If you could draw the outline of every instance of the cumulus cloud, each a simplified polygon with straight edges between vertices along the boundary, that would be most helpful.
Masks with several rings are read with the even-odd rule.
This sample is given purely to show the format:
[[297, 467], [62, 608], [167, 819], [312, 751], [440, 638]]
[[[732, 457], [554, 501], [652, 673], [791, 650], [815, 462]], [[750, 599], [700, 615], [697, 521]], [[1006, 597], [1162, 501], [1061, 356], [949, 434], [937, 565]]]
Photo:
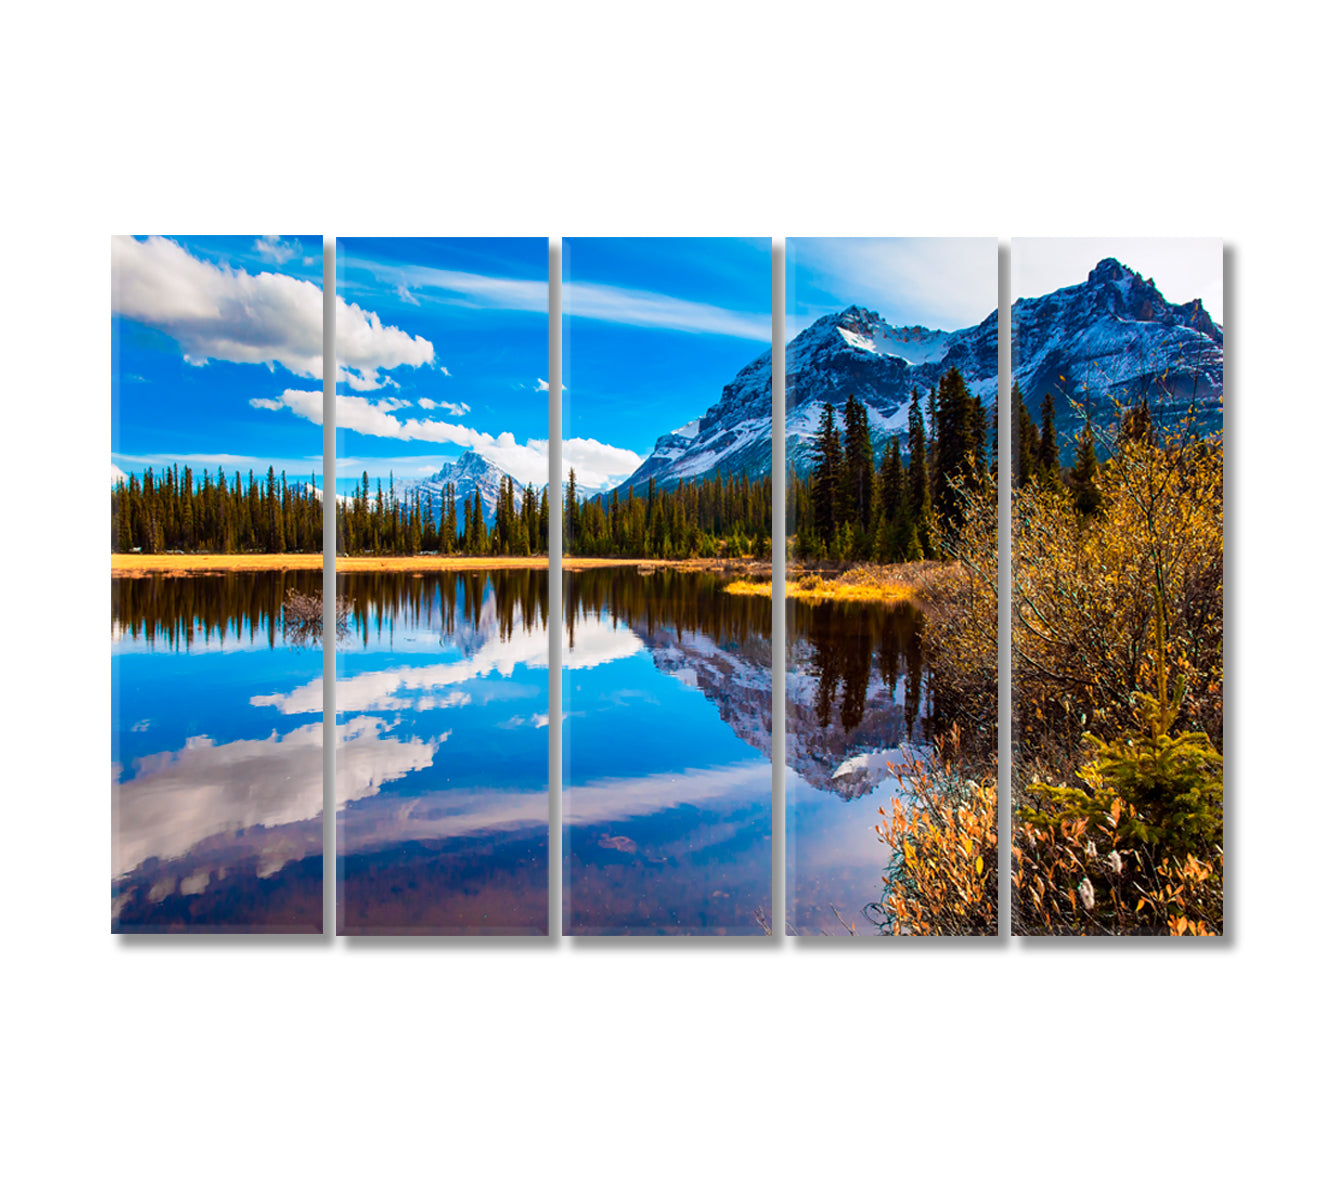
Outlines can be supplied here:
[[437, 401], [426, 398], [420, 398], [415, 401], [418, 407], [427, 410], [441, 409], [455, 416], [462, 416], [471, 411], [470, 406], [466, 403], [461, 402], [457, 403], [448, 401]]
[[[321, 379], [323, 347], [323, 298], [321, 288], [309, 281], [271, 272], [256, 274], [204, 261], [169, 239], [120, 237], [112, 239], [112, 311], [161, 330], [177, 341], [187, 361], [199, 365], [211, 360], [283, 366], [298, 376]], [[359, 390], [371, 390], [392, 382], [383, 372], [402, 366], [423, 366], [435, 360], [432, 342], [381, 322], [377, 314], [339, 299], [336, 303], [337, 350], [340, 380]]]
[[[514, 629], [507, 638], [502, 637], [493, 595], [487, 599], [476, 625], [483, 638], [459, 661], [361, 672], [338, 680], [337, 699], [339, 714], [393, 713], [459, 707], [473, 702], [467, 686], [480, 679], [511, 679], [517, 668], [541, 669], [550, 667], [549, 640], [545, 628]], [[582, 622], [575, 645], [564, 650], [560, 664], [567, 670], [587, 669], [636, 655], [644, 645], [633, 631], [605, 615]], [[323, 710], [323, 682], [318, 677], [288, 692], [250, 697], [252, 706], [274, 708], [284, 715], [316, 714]]]
[[[397, 398], [377, 398], [339, 394], [336, 398], [337, 427], [372, 436], [457, 445], [478, 451], [522, 484], [542, 485], [547, 481], [549, 440], [533, 438], [521, 443], [509, 431], [493, 435], [459, 424], [431, 419], [402, 418], [395, 413], [411, 403]], [[564, 470], [574, 467], [579, 482], [600, 489], [631, 474], [642, 459], [635, 452], [587, 438], [571, 438], [563, 442]], [[272, 411], [288, 410], [315, 423], [323, 424], [323, 398], [320, 392], [286, 389], [277, 399], [257, 398], [250, 400], [251, 407]]]
[[[209, 837], [262, 827], [271, 829], [320, 818], [322, 811], [323, 727], [314, 722], [282, 735], [220, 743], [206, 736], [189, 738], [179, 750], [150, 755], [133, 763], [134, 774], [117, 785], [116, 826], [113, 832], [113, 877], [123, 876], [148, 858], [176, 859]], [[386, 736], [391, 727], [384, 719], [361, 717], [343, 726], [338, 754], [336, 787], [338, 807], [375, 794], [387, 783], [431, 765], [439, 740], [397, 740]]]
[[[541, 392], [549, 392], [550, 388], [549, 382], [539, 377], [534, 390]], [[562, 384], [562, 391], [568, 390], [567, 386]]]
[[285, 242], [280, 237], [269, 235], [260, 238], [255, 242], [254, 249], [261, 257], [280, 265], [301, 254], [302, 250], [300, 241], [294, 238], [289, 242]]

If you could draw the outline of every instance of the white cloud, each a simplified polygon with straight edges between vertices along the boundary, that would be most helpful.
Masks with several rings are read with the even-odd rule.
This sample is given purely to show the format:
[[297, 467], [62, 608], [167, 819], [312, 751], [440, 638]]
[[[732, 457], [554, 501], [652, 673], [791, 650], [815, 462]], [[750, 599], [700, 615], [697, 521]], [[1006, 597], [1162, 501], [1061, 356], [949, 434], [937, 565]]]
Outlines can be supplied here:
[[126, 481], [128, 478], [127, 474], [115, 464], [111, 463], [111, 483], [113, 487], [119, 482]]
[[[308, 480], [311, 474], [322, 475], [323, 460], [320, 454], [294, 458], [246, 455], [223, 452], [204, 452], [186, 451], [177, 453], [145, 454], [138, 455], [118, 453], [118, 457], [127, 465], [140, 470], [150, 467], [189, 466], [197, 476], [207, 469], [214, 476], [219, 467], [224, 468], [230, 478], [233, 471], [239, 471], [244, 479], [250, 469], [259, 474], [265, 474], [271, 464], [277, 472], [286, 471], [290, 482], [295, 479]], [[254, 407], [271, 407], [271, 404], [261, 404]]]
[[396, 289], [396, 293], [400, 299], [407, 303], [420, 307], [420, 302], [410, 291], [404, 284], [400, 283]]
[[[562, 287], [562, 309], [568, 315], [626, 325], [733, 336], [768, 343], [771, 337], [771, 316], [742, 312], [654, 292], [602, 284], [572, 282]], [[523, 280], [427, 267], [391, 268], [368, 260], [350, 259], [347, 265], [368, 271], [403, 287], [403, 280], [418, 288], [445, 293], [454, 303], [469, 307], [546, 313], [549, 295], [547, 280]]]
[[[117, 784], [113, 838], [113, 876], [122, 876], [149, 857], [177, 858], [208, 837], [259, 827], [271, 828], [319, 819], [322, 813], [323, 728], [316, 723], [265, 738], [218, 743], [207, 737], [190, 738], [180, 750], [152, 755], [134, 762], [135, 776]], [[438, 745], [435, 741], [385, 739], [382, 735], [391, 727], [383, 720], [364, 716], [343, 726], [338, 750], [336, 787], [339, 806], [377, 793], [383, 784], [430, 765]], [[282, 864], [268, 862], [270, 873]]]
[[507, 730], [513, 730], [527, 727], [544, 728], [549, 726], [549, 715], [545, 713], [535, 713], [529, 716], [515, 715], [499, 723], [499, 728]]
[[[534, 390], [541, 392], [549, 392], [550, 388], [549, 382], [539, 377]], [[562, 392], [568, 390], [567, 386], [562, 383]]]
[[727, 335], [766, 343], [771, 342], [772, 326], [770, 315], [741, 312], [652, 292], [604, 285], [572, 283], [562, 288], [562, 309], [570, 315], [638, 327], [663, 328], [686, 332]]
[[[312, 282], [270, 272], [255, 274], [203, 261], [169, 239], [120, 237], [112, 239], [112, 311], [164, 331], [178, 342], [187, 361], [198, 365], [213, 359], [240, 363], [279, 364], [301, 377], [322, 378], [323, 332], [323, 300], [321, 288]], [[338, 299], [336, 305], [337, 347], [340, 379], [361, 390], [379, 388], [392, 381], [382, 372], [401, 366], [422, 366], [434, 361], [434, 348], [429, 340], [383, 324], [377, 314]]]
[[[335, 688], [339, 713], [421, 711], [462, 706], [472, 702], [466, 686], [476, 679], [511, 678], [518, 667], [540, 669], [550, 667], [549, 639], [545, 628], [513, 629], [508, 639], [502, 638], [494, 598], [490, 596], [476, 622], [483, 641], [469, 650], [467, 657], [454, 662], [364, 672], [339, 679]], [[564, 650], [561, 665], [566, 669], [585, 669], [633, 656], [642, 650], [642, 642], [629, 628], [606, 617], [582, 622], [575, 646]], [[253, 696], [249, 702], [256, 707], [272, 707], [287, 716], [323, 712], [323, 680], [316, 678], [290, 692]]]
[[[421, 418], [401, 418], [394, 413], [411, 402], [393, 398], [379, 399], [339, 394], [336, 398], [337, 427], [368, 435], [407, 441], [423, 441], [468, 447], [484, 455], [522, 484], [544, 485], [548, 479], [548, 439], [530, 439], [520, 444], [511, 432], [490, 435], [460, 424]], [[564, 475], [572, 465], [580, 482], [600, 489], [631, 474], [642, 459], [636, 452], [586, 438], [573, 438], [563, 442]], [[317, 424], [323, 424], [323, 398], [321, 393], [288, 388], [277, 399], [257, 398], [250, 400], [251, 407], [273, 411], [286, 409]]]
[[425, 398], [419, 398], [414, 402], [421, 408], [427, 410], [441, 409], [455, 416], [462, 416], [471, 411], [470, 405], [462, 402], [457, 403], [448, 401], [437, 401]]
[[260, 238], [255, 242], [254, 249], [261, 257], [280, 265], [301, 254], [302, 250], [300, 241], [294, 238], [291, 242], [284, 242], [280, 237], [269, 235]]
[[588, 825], [628, 819], [685, 805], [716, 812], [724, 812], [753, 804], [757, 792], [769, 789], [772, 778], [772, 768], [768, 760], [756, 763], [748, 762], [630, 778], [600, 779], [566, 788], [563, 794], [564, 820], [571, 825]]

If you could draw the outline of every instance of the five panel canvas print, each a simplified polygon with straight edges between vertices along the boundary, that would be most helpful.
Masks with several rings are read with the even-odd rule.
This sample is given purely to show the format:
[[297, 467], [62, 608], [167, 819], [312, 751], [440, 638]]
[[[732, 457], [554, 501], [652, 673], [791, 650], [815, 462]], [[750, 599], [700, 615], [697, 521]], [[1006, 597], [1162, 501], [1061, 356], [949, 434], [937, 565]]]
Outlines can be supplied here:
[[[557, 881], [565, 935], [995, 935], [1005, 873], [1015, 935], [1217, 935], [1223, 931], [1223, 247], [1210, 239], [1020, 239], [1012, 244], [1009, 377], [1003, 390], [995, 239], [788, 239], [779, 262], [768, 239], [566, 239], [559, 249], [563, 388], [553, 401], [547, 239], [344, 239], [336, 244], [334, 478], [322, 477], [324, 305], [321, 237], [116, 237], [112, 243], [112, 928], [114, 932], [321, 932], [325, 788], [334, 810], [339, 934], [544, 935]], [[774, 602], [784, 603], [785, 906], [773, 911]], [[997, 780], [1002, 620], [1009, 623], [1010, 773]], [[324, 779], [324, 647], [336, 660], [335, 775]], [[775, 380], [770, 295], [785, 272], [784, 372]], [[324, 628], [324, 513], [335, 525], [337, 593]], [[785, 511], [786, 578], [773, 579], [773, 503]], [[787, 464], [780, 495], [773, 489], [774, 408], [782, 415]], [[998, 804], [1011, 804], [1011, 845], [999, 845]], [[547, 565], [560, 539], [560, 597]], [[564, 880], [547, 877], [556, 835]], [[547, 700], [560, 669], [561, 721]], [[1009, 503], [1008, 546], [996, 519]]]

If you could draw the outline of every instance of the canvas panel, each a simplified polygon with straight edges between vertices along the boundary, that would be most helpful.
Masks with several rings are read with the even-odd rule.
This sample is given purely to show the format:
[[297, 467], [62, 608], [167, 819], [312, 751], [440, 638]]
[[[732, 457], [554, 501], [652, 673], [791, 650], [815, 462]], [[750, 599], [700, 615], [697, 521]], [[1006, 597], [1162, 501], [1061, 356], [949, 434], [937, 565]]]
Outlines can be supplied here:
[[987, 934], [996, 933], [996, 544], [997, 242], [993, 239], [793, 239], [785, 243], [786, 294], [785, 412], [787, 487], [785, 779], [788, 929], [796, 935]]
[[1017, 239], [1012, 251], [1012, 504], [1013, 932], [1020, 935], [1221, 935], [1223, 916], [1223, 255], [1218, 238]]
[[339, 239], [338, 527], [337, 746], [338, 929], [348, 934], [541, 935], [547, 932], [548, 789], [547, 376], [547, 243], [545, 239]]
[[[288, 410], [283, 395], [320, 395], [322, 373], [322, 237], [117, 237], [112, 241], [112, 929], [116, 932], [309, 932], [322, 929], [321, 480], [321, 436], [318, 425]], [[300, 709], [282, 703], [292, 693], [313, 695]]]
[[770, 562], [771, 450], [771, 260], [769, 239], [567, 239], [562, 243], [564, 345], [563, 712], [564, 930], [565, 934], [760, 935], [771, 929], [772, 685]]

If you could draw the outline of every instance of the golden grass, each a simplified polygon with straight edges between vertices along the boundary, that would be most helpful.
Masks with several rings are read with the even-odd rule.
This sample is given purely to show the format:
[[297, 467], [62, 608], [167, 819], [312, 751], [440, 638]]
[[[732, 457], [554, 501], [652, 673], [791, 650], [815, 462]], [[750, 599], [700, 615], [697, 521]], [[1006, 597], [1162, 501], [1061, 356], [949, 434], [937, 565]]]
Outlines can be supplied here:
[[[324, 560], [320, 554], [111, 554], [112, 577], [141, 577], [153, 574], [169, 576], [246, 571], [322, 570]], [[420, 556], [340, 556], [336, 561], [336, 570], [345, 573], [426, 573], [494, 569], [547, 569], [548, 559], [536, 556]], [[607, 567], [671, 568], [678, 571], [732, 573], [769, 568], [769, 563], [734, 559], [696, 559], [682, 560], [566, 557], [563, 561], [564, 570], [577, 571]]]
[[343, 556], [336, 559], [336, 570], [340, 573], [411, 573], [415, 574], [438, 573], [469, 570], [528, 569], [546, 569], [549, 563], [545, 557], [512, 556], [441, 556], [429, 554], [418, 556]]
[[111, 554], [111, 572], [113, 577], [142, 577], [152, 574], [183, 576], [190, 574], [257, 571], [322, 570], [323, 560], [320, 554], [250, 554], [236, 555], [214, 554]]
[[[817, 604], [835, 601], [890, 604], [921, 601], [923, 591], [949, 568], [937, 563], [855, 566], [830, 579], [814, 573], [794, 574], [786, 579], [785, 596], [808, 604]], [[772, 581], [747, 579], [731, 582], [723, 589], [732, 595], [772, 596]]]

